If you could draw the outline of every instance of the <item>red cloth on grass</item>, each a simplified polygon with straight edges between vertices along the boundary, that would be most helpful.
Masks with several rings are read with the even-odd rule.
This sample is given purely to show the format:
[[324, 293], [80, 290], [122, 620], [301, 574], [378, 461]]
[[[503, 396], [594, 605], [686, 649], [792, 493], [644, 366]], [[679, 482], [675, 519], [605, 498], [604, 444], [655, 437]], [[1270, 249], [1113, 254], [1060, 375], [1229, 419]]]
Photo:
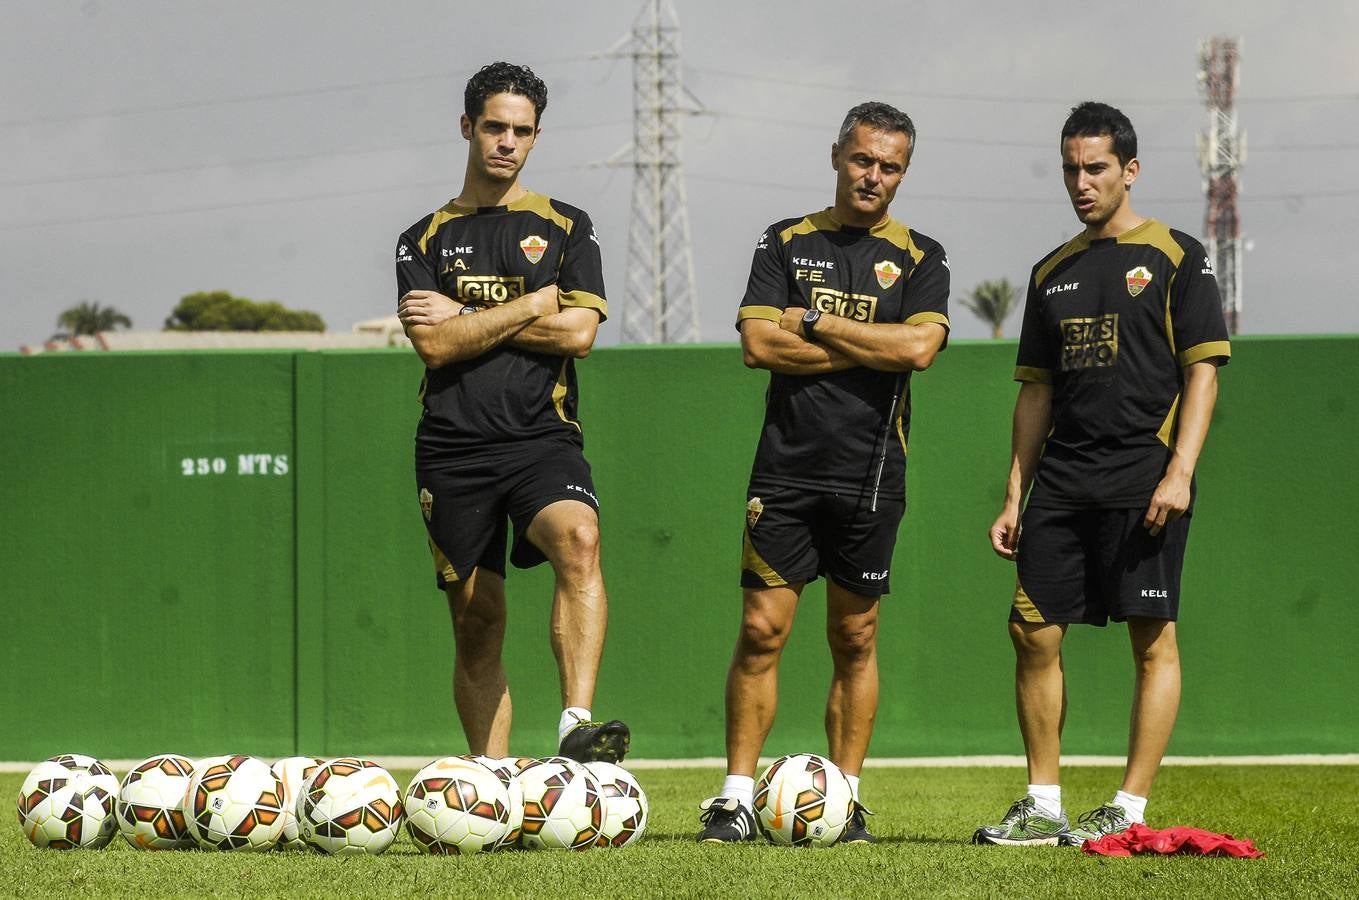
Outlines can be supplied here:
[[1105, 836], [1095, 841], [1087, 840], [1082, 847], [1083, 853], [1110, 856], [1130, 856], [1136, 854], [1164, 854], [1207, 855], [1253, 858], [1264, 857], [1263, 853], [1255, 848], [1251, 839], [1239, 840], [1228, 834], [1220, 834], [1189, 827], [1175, 827], [1159, 830], [1149, 828], [1142, 824], [1133, 824], [1124, 832]]

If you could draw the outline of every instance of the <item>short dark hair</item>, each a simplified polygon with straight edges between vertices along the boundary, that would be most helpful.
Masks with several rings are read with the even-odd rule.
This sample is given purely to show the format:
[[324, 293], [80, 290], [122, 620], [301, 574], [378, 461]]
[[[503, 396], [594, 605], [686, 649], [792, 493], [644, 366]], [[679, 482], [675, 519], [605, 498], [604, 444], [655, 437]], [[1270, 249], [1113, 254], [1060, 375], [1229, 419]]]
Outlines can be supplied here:
[[527, 67], [499, 61], [484, 66], [467, 81], [464, 94], [464, 111], [470, 121], [474, 123], [484, 111], [486, 100], [495, 94], [508, 93], [524, 96], [532, 102], [535, 110], [535, 126], [539, 123], [547, 102], [547, 88], [543, 81]]
[[857, 105], [850, 109], [842, 123], [837, 140], [838, 144], [843, 145], [855, 127], [862, 124], [881, 131], [903, 133], [909, 138], [906, 160], [908, 164], [916, 143], [916, 131], [912, 121], [908, 115], [888, 104], [875, 101], [868, 101]]
[[1137, 156], [1137, 137], [1131, 122], [1123, 112], [1110, 105], [1093, 101], [1085, 101], [1072, 108], [1061, 132], [1061, 143], [1063, 147], [1067, 139], [1074, 137], [1088, 137], [1109, 136], [1112, 140], [1114, 152], [1122, 167]]

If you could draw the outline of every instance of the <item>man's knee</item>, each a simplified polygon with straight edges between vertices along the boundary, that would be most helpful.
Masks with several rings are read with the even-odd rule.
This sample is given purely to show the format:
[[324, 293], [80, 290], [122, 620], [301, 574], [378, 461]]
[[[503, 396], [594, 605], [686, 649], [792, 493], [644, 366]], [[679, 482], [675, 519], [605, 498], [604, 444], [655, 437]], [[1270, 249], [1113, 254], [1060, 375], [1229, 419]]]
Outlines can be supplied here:
[[1025, 663], [1039, 663], [1053, 660], [1060, 657], [1061, 642], [1064, 635], [1062, 626], [1055, 624], [1038, 624], [1011, 621], [1009, 625], [1009, 633], [1018, 658]]
[[503, 595], [496, 587], [484, 581], [480, 583], [463, 583], [450, 586], [447, 590], [457, 653], [461, 656], [478, 657], [489, 655], [498, 660], [506, 626], [506, 610]]
[[597, 570], [599, 566], [600, 536], [597, 520], [590, 516], [582, 515], [562, 524], [551, 532], [547, 537], [548, 546], [542, 548], [558, 573], [567, 577], [587, 575]]
[[861, 666], [869, 661], [875, 653], [876, 645], [877, 622], [868, 622], [838, 623], [828, 630], [828, 641], [833, 661], [837, 667], [849, 666], [854, 667]]
[[791, 623], [762, 609], [747, 609], [743, 614], [737, 649], [738, 657], [765, 657], [779, 654], [786, 643], [791, 630]]
[[1162, 667], [1176, 667], [1180, 664], [1174, 622], [1140, 619], [1129, 619], [1129, 631], [1134, 662], [1138, 669], [1144, 671]]

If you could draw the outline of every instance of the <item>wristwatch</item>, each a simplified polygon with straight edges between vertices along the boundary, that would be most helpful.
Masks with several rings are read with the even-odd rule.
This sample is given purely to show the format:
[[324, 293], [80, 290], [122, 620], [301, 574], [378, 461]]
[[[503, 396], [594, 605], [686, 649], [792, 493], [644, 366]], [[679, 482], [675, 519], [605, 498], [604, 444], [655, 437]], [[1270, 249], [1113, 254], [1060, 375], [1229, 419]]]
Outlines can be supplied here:
[[469, 315], [479, 311], [481, 307], [475, 304], [467, 304], [459, 311], [458, 315]]
[[804, 335], [808, 340], [815, 340], [814, 329], [822, 315], [821, 309], [809, 309], [802, 315], [802, 324]]

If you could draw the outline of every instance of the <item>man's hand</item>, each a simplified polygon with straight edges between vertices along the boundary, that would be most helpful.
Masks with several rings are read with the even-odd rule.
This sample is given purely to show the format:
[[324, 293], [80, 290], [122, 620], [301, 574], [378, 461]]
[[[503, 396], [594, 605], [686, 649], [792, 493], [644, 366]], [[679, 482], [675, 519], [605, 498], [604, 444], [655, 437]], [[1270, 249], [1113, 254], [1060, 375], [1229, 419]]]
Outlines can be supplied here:
[[1007, 505], [990, 528], [989, 534], [993, 550], [1004, 559], [1013, 561], [1017, 558], [1020, 526], [1019, 522], [1020, 516], [1018, 507]]
[[550, 284], [521, 298], [529, 302], [535, 315], [539, 317], [556, 314], [561, 310], [558, 300], [559, 292], [556, 284]]
[[404, 328], [408, 329], [412, 326], [435, 326], [447, 319], [459, 314], [464, 305], [440, 293], [426, 290], [412, 290], [403, 295], [399, 302], [397, 314]]
[[1177, 471], [1168, 471], [1156, 488], [1144, 519], [1143, 524], [1152, 536], [1158, 535], [1165, 526], [1181, 517], [1187, 511], [1191, 497], [1191, 475]]
[[804, 315], [808, 310], [802, 307], [791, 306], [784, 309], [780, 323], [780, 328], [785, 331], [790, 332], [806, 340], [802, 324]]

